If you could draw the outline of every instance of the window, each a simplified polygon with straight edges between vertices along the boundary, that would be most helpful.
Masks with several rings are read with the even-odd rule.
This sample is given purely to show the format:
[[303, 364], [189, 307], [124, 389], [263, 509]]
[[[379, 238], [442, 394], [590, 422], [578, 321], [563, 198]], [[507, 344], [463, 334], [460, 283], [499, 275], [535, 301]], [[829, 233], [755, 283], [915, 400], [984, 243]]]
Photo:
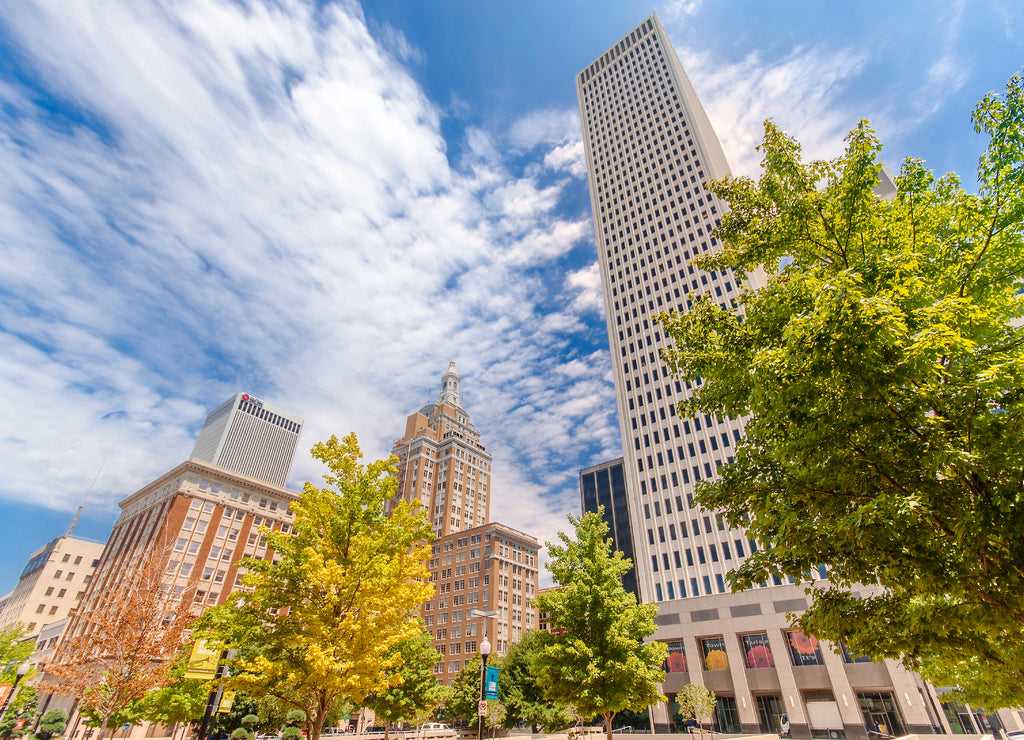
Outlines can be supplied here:
[[669, 642], [665, 644], [668, 649], [668, 656], [663, 669], [668, 673], [686, 672], [688, 670], [684, 646], [683, 642]]
[[46, 590], [44, 595], [48, 596], [52, 595], [53, 591], [54, 591], [54, 587], [48, 587]]
[[716, 637], [699, 640], [703, 658], [705, 669], [709, 671], [724, 670], [728, 670], [729, 664], [725, 648], [725, 643], [723, 637]]
[[818, 641], [815, 637], [806, 635], [798, 631], [788, 631], [786, 635], [789, 646], [791, 661], [794, 666], [824, 665]]
[[747, 668], [769, 668], [774, 667], [774, 661], [766, 633], [758, 633], [760, 634], [745, 635], [741, 637], [741, 642], [744, 653]]
[[843, 660], [846, 663], [869, 663], [873, 661], [869, 656], [858, 654], [850, 650], [844, 643], [840, 643], [840, 647]]
[[59, 590], [58, 595], [57, 593], [58, 598], [62, 598], [66, 595], [67, 589], [63, 588]]

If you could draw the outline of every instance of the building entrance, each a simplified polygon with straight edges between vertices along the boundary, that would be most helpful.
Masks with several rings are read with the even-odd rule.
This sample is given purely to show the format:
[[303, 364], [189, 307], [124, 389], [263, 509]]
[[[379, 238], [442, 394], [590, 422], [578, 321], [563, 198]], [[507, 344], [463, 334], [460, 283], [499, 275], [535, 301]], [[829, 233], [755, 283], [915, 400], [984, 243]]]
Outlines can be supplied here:
[[761, 732], [783, 735], [783, 730], [788, 730], [788, 721], [784, 722], [783, 717], [788, 719], [781, 695], [759, 695], [755, 697], [759, 720], [759, 728]]

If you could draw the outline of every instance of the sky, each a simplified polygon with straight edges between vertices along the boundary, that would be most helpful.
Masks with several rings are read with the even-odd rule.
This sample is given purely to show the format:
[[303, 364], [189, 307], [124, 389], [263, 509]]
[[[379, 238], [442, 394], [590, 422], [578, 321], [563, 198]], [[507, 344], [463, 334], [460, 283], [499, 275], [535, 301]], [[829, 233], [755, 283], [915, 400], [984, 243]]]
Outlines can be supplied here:
[[77, 535], [105, 541], [123, 498], [188, 457], [206, 413], [238, 390], [248, 392], [306, 419], [288, 486], [297, 489], [322, 473], [307, 451], [316, 441], [355, 431], [368, 458], [385, 457], [412, 412], [436, 398], [449, 359], [462, 375], [463, 402], [494, 458], [492, 518], [549, 542], [579, 508], [578, 470], [621, 454], [573, 76], [655, 10], [660, 16], [738, 175], [756, 176], [762, 122], [771, 116], [816, 159], [837, 156], [847, 131], [867, 117], [878, 132], [893, 170], [906, 156], [921, 157], [937, 172], [957, 171], [970, 190], [984, 142], [969, 123], [973, 105], [1024, 65], [1024, 6], [1016, 0], [875, 2], [665, 0], [647, 5], [619, 0], [303, 2], [299, 0], [21, 0], [0, 5], [0, 509], [8, 531], [0, 561], [0, 593], [12, 588], [31, 551], [63, 532], [88, 491]]

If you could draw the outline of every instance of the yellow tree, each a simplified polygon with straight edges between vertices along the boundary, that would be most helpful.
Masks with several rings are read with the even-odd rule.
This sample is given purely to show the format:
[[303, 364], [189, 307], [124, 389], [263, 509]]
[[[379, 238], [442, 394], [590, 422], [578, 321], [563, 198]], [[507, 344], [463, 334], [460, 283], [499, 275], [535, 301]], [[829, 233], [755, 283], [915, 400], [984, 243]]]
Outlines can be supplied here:
[[39, 688], [43, 691], [73, 697], [79, 700], [79, 711], [102, 719], [98, 740], [102, 737], [112, 716], [122, 711], [148, 691], [169, 684], [171, 660], [182, 645], [185, 631], [194, 617], [164, 586], [163, 578], [169, 554], [166, 548], [154, 547], [111, 586], [94, 592], [71, 626], [71, 636], [64, 641], [53, 661], [46, 666], [46, 675]]
[[400, 683], [401, 651], [392, 649], [421, 630], [417, 620], [420, 605], [434, 593], [424, 564], [430, 550], [422, 544], [432, 536], [427, 514], [411, 504], [401, 503], [386, 517], [383, 506], [395, 491], [394, 458], [365, 465], [354, 433], [340, 441], [335, 437], [314, 447], [311, 454], [328, 466], [323, 489], [307, 482], [299, 500], [291, 506], [296, 516], [292, 533], [264, 532], [275, 555], [271, 561], [245, 560], [244, 587], [229, 604], [208, 611], [208, 628], [238, 648], [239, 654], [232, 667], [231, 686], [258, 696], [273, 696], [306, 712], [310, 740], [317, 740], [331, 708], [339, 699], [360, 705], [367, 695]]

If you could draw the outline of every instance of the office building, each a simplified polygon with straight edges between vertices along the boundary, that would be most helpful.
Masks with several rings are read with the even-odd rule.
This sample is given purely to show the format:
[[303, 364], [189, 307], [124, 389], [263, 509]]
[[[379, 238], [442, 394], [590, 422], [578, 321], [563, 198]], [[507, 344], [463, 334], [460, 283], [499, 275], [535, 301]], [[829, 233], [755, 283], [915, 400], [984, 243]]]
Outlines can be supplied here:
[[[426, 602], [423, 608], [423, 617], [427, 630], [434, 636], [433, 645], [443, 656], [434, 669], [439, 681], [448, 685], [455, 676], [476, 654], [486, 631], [493, 655], [500, 656], [527, 631], [538, 627], [536, 610], [533, 605], [538, 589], [538, 541], [533, 537], [498, 523], [488, 523], [482, 526], [446, 535], [433, 541], [428, 565], [436, 590], [434, 598]], [[474, 612], [494, 613], [488, 617], [474, 616]]]
[[[741, 285], [731, 271], [707, 272], [692, 266], [693, 258], [721, 248], [712, 232], [726, 207], [708, 189], [708, 181], [730, 174], [722, 148], [657, 15], [650, 16], [579, 73], [576, 82], [622, 441], [624, 482], [632, 529], [637, 585], [643, 601], [659, 604], [657, 639], [667, 642], [671, 651], [664, 691], [670, 698], [688, 681], [709, 685], [717, 694], [716, 722], [722, 732], [776, 732], [784, 714], [794, 737], [826, 736], [864, 738], [877, 720], [896, 735], [946, 727], [933, 690], [894, 662], [867, 663], [790, 630], [785, 614], [807, 608], [803, 589], [778, 578], [746, 593], [730, 594], [725, 575], [757, 549], [758, 544], [694, 501], [695, 486], [732, 462], [735, 446], [743, 434], [744, 420], [703, 415], [681, 419], [675, 407], [693, 391], [690, 383], [671, 378], [658, 353], [671, 343], [653, 318], [663, 312], [688, 310], [697, 296], [705, 296], [724, 308], [736, 308], [739, 292], [763, 286], [763, 275], [753, 274]], [[656, 729], [669, 727], [674, 707], [661, 704], [651, 712]]]
[[[299, 494], [283, 487], [302, 420], [244, 394], [238, 394], [209, 413], [191, 457], [118, 502], [121, 512], [105, 546], [101, 546], [88, 588], [81, 595], [80, 614], [88, 614], [100, 601], [100, 595], [117, 592], [124, 579], [133, 577], [139, 565], [153, 549], [166, 554], [167, 563], [162, 582], [176, 609], [197, 615], [210, 606], [225, 603], [231, 592], [240, 586], [244, 570], [237, 565], [244, 556], [265, 559], [274, 555], [259, 527], [288, 533], [295, 520], [289, 508]], [[75, 636], [88, 627], [84, 620], [72, 618], [60, 636], [55, 633], [36, 645], [47, 656], [65, 636]], [[130, 737], [169, 737], [175, 727], [155, 724], [134, 730]], [[71, 698], [56, 696], [45, 698], [50, 708], [72, 709]]]
[[492, 458], [480, 440], [480, 434], [470, 421], [460, 397], [461, 380], [452, 361], [441, 379], [439, 398], [408, 417], [404, 437], [395, 443], [392, 454], [398, 457], [398, 491], [388, 507], [394, 506], [399, 500], [419, 500], [430, 513], [435, 537], [444, 537], [450, 534], [481, 526], [489, 521], [489, 501]]
[[[585, 512], [596, 512], [603, 506], [603, 519], [608, 525], [614, 548], [632, 561], [635, 561], [623, 465], [623, 458], [614, 460], [587, 468], [580, 472], [581, 509]], [[635, 564], [622, 578], [623, 586], [641, 600], [636, 578]]]
[[30, 634], [34, 634], [47, 625], [65, 618], [74, 613], [90, 581], [104, 547], [103, 543], [71, 536], [62, 536], [52, 540], [31, 554], [14, 589], [4, 598], [0, 615], [0, 629], [21, 622]]
[[191, 457], [277, 486], [285, 486], [304, 420], [246, 393], [239, 392], [218, 406], [209, 413], [197, 438]]

